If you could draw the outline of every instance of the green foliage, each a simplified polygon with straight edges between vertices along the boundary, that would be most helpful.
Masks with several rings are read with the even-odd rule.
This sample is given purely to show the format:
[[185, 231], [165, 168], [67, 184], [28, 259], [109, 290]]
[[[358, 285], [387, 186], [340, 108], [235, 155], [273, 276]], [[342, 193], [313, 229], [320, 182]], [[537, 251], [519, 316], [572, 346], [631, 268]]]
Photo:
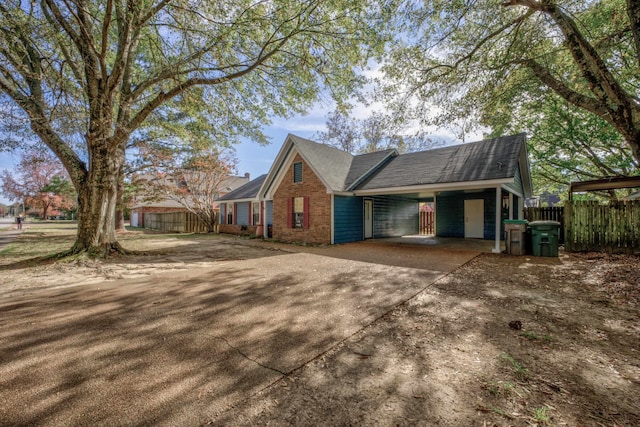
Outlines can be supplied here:
[[[558, 181], [563, 184], [569, 179], [607, 174], [635, 174], [640, 160], [640, 105], [637, 101], [640, 84], [640, 46], [633, 41], [640, 31], [640, 17], [626, 10], [634, 3], [617, 0], [558, 2], [553, 1], [493, 0], [477, 2], [439, 0], [427, 2], [405, 2], [399, 10], [396, 26], [401, 32], [389, 54], [384, 70], [389, 80], [382, 95], [394, 110], [422, 120], [426, 124], [449, 127], [458, 121], [462, 131], [481, 125], [488, 126], [496, 132], [524, 130], [529, 133], [535, 162], [534, 171], [538, 180], [547, 183]], [[541, 165], [549, 158], [550, 165]], [[568, 177], [558, 176], [565, 171]]]
[[[572, 106], [556, 95], [540, 93], [538, 97], [520, 105], [513, 105], [511, 115], [488, 114], [485, 123], [493, 126], [493, 136], [509, 133], [525, 132], [529, 135], [528, 144], [534, 186], [539, 194], [545, 191], [566, 197], [570, 182], [591, 180], [614, 176], [631, 176], [640, 173], [638, 161], [633, 157], [632, 151], [620, 134], [611, 125], [601, 118]], [[612, 191], [600, 195], [610, 198], [616, 198], [627, 194]], [[490, 109], [500, 108], [496, 102]]]
[[33, 2], [7, 0], [0, 3], [0, 81], [1, 101], [11, 105], [16, 114], [0, 114], [0, 130], [18, 116], [22, 130], [41, 139], [60, 158], [78, 192], [80, 225], [75, 251], [90, 246], [113, 247], [116, 237], [109, 227], [115, 214], [117, 189], [127, 149], [165, 150], [169, 155], [185, 147], [227, 147], [243, 135], [266, 143], [260, 128], [276, 116], [286, 116], [307, 110], [324, 92], [341, 104], [364, 82], [357, 72], [367, 64], [367, 58], [382, 54], [386, 37], [384, 21], [388, 15], [385, 5], [361, 0], [300, 1], [278, 0], [257, 3], [251, 0], [180, 0], [157, 2], [133, 0], [88, 2], [84, 0]]
[[523, 337], [529, 340], [533, 341], [537, 340], [552, 341], [552, 339], [550, 335], [546, 334], [540, 335], [532, 331], [526, 331], [519, 334]]
[[74, 198], [76, 194], [75, 190], [71, 182], [62, 175], [57, 175], [52, 178], [50, 182], [45, 185], [40, 191], [47, 193], [52, 193], [57, 195], [64, 196], [70, 198]]
[[492, 382], [486, 385], [486, 389], [491, 393], [496, 396], [501, 397], [507, 397], [511, 395], [514, 391], [514, 387], [513, 383], [509, 382], [504, 382]]

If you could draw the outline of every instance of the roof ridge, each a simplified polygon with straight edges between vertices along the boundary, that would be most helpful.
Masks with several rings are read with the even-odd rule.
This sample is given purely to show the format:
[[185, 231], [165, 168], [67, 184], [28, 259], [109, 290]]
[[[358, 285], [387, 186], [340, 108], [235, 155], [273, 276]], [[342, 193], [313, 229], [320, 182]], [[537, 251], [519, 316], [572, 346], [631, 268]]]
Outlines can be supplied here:
[[314, 172], [330, 191], [343, 191], [345, 182], [352, 164], [355, 155], [327, 144], [315, 141], [292, 134], [287, 135], [297, 149], [299, 153], [305, 160]]

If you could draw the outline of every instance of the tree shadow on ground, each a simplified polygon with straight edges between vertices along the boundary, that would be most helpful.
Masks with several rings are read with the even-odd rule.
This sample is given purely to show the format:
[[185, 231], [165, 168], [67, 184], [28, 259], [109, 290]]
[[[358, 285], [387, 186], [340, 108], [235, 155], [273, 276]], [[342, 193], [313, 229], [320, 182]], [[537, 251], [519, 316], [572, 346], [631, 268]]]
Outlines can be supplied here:
[[[540, 260], [505, 263], [505, 257], [481, 256], [385, 315], [373, 325], [360, 331], [323, 356], [282, 380], [286, 386], [273, 385], [256, 401], [248, 401], [212, 420], [213, 425], [397, 425], [402, 426], [467, 425], [640, 425], [640, 411], [637, 405], [639, 348], [638, 308], [599, 302], [605, 299], [590, 272], [594, 265], [559, 265]], [[514, 320], [522, 321], [522, 330], [508, 326]]]
[[201, 425], [232, 405], [258, 392], [331, 348], [424, 287], [424, 283], [434, 277], [423, 272], [393, 271], [383, 266], [346, 262], [304, 254], [292, 254], [264, 259], [229, 263], [204, 271], [177, 272], [153, 278], [62, 289], [36, 291], [0, 303], [0, 360], [0, 425], [37, 425], [84, 424], [119, 425]]
[[[117, 264], [123, 265], [158, 264], [165, 266], [172, 263], [207, 262], [252, 259], [282, 254], [282, 250], [271, 248], [258, 248], [254, 246], [243, 244], [243, 240], [227, 238], [216, 239], [204, 238], [200, 239], [196, 236], [183, 237], [179, 235], [167, 235], [167, 239], [156, 242], [151, 240], [145, 248], [140, 250], [127, 248], [127, 240], [121, 240], [128, 254], [114, 254], [108, 258], [92, 258], [87, 255], [69, 255], [69, 249], [73, 243], [68, 236], [45, 235], [22, 236], [20, 240], [12, 242], [15, 250], [1, 254], [4, 264], [0, 266], [0, 271], [8, 271], [53, 264], [57, 262], [68, 263], [89, 261], [99, 263], [106, 266]], [[42, 246], [60, 250], [44, 256], [29, 256], [33, 254], [42, 253]], [[161, 247], [154, 248], [153, 243], [157, 243]]]

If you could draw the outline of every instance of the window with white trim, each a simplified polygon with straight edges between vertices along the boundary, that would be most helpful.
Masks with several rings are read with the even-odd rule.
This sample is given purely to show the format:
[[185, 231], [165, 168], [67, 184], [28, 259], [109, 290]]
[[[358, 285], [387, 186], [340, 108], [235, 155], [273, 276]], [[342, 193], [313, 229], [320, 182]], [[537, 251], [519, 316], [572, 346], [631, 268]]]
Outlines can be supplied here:
[[261, 224], [260, 218], [261, 212], [260, 206], [260, 202], [253, 202], [252, 207], [252, 224], [255, 225]]
[[226, 224], [233, 224], [234, 210], [234, 204], [232, 203], [227, 203], [226, 208], [226, 212], [227, 220]]

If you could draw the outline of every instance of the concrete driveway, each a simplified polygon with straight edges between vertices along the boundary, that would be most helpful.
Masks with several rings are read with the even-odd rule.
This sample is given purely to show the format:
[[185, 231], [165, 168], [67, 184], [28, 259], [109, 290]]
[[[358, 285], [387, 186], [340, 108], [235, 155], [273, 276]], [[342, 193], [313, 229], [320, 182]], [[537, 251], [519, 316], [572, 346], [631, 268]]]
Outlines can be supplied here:
[[[42, 289], [0, 301], [0, 425], [200, 425], [235, 403], [247, 398], [323, 353], [385, 313], [393, 306], [409, 298], [449, 271], [474, 257], [478, 252], [465, 251], [432, 268], [409, 268], [337, 258], [328, 249], [324, 254], [295, 253], [242, 261], [222, 262], [214, 268], [154, 276], [146, 278], [51, 290]], [[388, 248], [377, 255], [393, 258]]]

